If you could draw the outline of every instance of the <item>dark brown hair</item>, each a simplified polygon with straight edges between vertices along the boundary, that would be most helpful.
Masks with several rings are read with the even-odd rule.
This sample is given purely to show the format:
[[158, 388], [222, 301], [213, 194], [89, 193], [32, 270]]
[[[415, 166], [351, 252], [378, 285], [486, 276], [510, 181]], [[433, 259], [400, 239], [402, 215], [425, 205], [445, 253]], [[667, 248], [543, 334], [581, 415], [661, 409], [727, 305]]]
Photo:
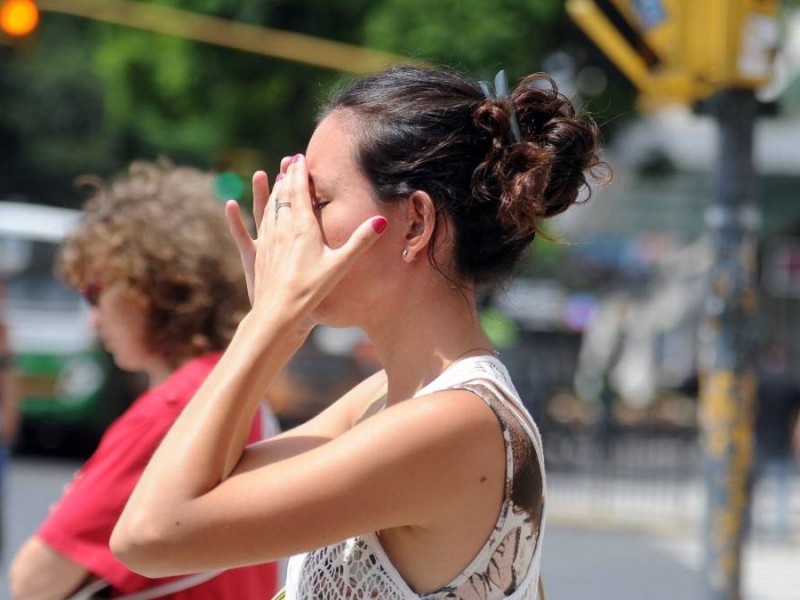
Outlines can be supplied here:
[[237, 251], [225, 221], [223, 207], [215, 198], [213, 174], [186, 167], [176, 167], [162, 160], [158, 163], [134, 162], [127, 171], [108, 183], [95, 178], [82, 178], [81, 185], [90, 194], [81, 223], [60, 248], [57, 270], [67, 284], [80, 290], [94, 284], [102, 288], [121, 281], [148, 300], [149, 309], [145, 341], [150, 351], [164, 358], [173, 367], [190, 358], [209, 351], [225, 349], [249, 305], [244, 277]]
[[[598, 156], [598, 128], [591, 119], [578, 117], [571, 101], [558, 91], [556, 83], [543, 73], [526, 76], [508, 100], [486, 98], [477, 83], [449, 71], [403, 65], [358, 80], [323, 106], [320, 119], [335, 110], [350, 111], [355, 118], [350, 121], [357, 141], [357, 162], [375, 188], [378, 199], [385, 201], [405, 200], [417, 189], [430, 194], [439, 213], [445, 214], [454, 231], [456, 273], [478, 284], [497, 282], [508, 277], [545, 219], [561, 213], [578, 200], [583, 189], [589, 195], [588, 179], [602, 164]], [[523, 135], [520, 144], [513, 140], [510, 121], [514, 109]], [[436, 265], [433, 243], [429, 249], [429, 259]]]

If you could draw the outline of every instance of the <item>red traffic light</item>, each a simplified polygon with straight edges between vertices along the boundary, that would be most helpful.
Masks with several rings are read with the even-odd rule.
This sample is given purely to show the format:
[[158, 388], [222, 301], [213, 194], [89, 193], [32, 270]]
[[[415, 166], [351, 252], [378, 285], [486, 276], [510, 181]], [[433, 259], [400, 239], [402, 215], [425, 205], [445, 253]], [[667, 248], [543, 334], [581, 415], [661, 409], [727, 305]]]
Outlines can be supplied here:
[[38, 24], [39, 20], [39, 10], [35, 3], [31, 0], [3, 0], [0, 4], [0, 31], [10, 36], [17, 37], [25, 36], [34, 31]]

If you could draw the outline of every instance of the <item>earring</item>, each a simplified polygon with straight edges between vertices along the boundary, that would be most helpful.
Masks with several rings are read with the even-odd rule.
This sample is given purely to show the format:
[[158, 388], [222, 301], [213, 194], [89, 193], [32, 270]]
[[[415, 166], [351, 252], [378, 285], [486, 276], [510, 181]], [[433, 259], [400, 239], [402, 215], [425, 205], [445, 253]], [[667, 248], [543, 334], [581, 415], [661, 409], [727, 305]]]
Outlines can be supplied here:
[[409, 254], [409, 252], [408, 248], [405, 248], [402, 253], [402, 257], [405, 258], [407, 258]]

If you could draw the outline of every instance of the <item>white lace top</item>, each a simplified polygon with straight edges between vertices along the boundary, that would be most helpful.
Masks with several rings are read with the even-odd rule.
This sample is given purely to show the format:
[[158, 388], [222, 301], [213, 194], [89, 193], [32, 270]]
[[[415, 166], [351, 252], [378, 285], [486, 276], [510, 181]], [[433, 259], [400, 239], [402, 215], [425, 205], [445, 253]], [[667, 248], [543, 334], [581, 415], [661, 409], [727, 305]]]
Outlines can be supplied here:
[[419, 594], [412, 590], [393, 565], [373, 532], [293, 557], [288, 563], [285, 600], [410, 600], [414, 599], [435, 600], [448, 599], [481, 600], [511, 599], [518, 600], [536, 600], [541, 558], [541, 543], [545, 520], [544, 505], [545, 490], [543, 456], [540, 434], [520, 399], [503, 364], [492, 356], [461, 359], [415, 395], [419, 396], [446, 389], [467, 389], [478, 395], [493, 409], [502, 427], [506, 449], [506, 488], [502, 508], [494, 530], [478, 554], [452, 582], [434, 592]]

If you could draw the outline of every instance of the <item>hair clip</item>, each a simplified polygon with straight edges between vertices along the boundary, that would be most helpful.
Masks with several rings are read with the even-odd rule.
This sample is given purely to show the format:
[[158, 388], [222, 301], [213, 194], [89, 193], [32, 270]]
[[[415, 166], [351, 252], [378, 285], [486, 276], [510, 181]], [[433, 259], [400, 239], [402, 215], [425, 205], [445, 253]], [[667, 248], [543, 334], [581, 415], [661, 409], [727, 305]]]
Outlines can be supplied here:
[[488, 82], [484, 80], [478, 82], [481, 89], [485, 97], [490, 100], [494, 100], [507, 101], [510, 108], [510, 125], [513, 137], [516, 143], [522, 142], [521, 131], [513, 104], [510, 97], [510, 92], [505, 72], [504, 70], [500, 70], [495, 76], [494, 87]]

